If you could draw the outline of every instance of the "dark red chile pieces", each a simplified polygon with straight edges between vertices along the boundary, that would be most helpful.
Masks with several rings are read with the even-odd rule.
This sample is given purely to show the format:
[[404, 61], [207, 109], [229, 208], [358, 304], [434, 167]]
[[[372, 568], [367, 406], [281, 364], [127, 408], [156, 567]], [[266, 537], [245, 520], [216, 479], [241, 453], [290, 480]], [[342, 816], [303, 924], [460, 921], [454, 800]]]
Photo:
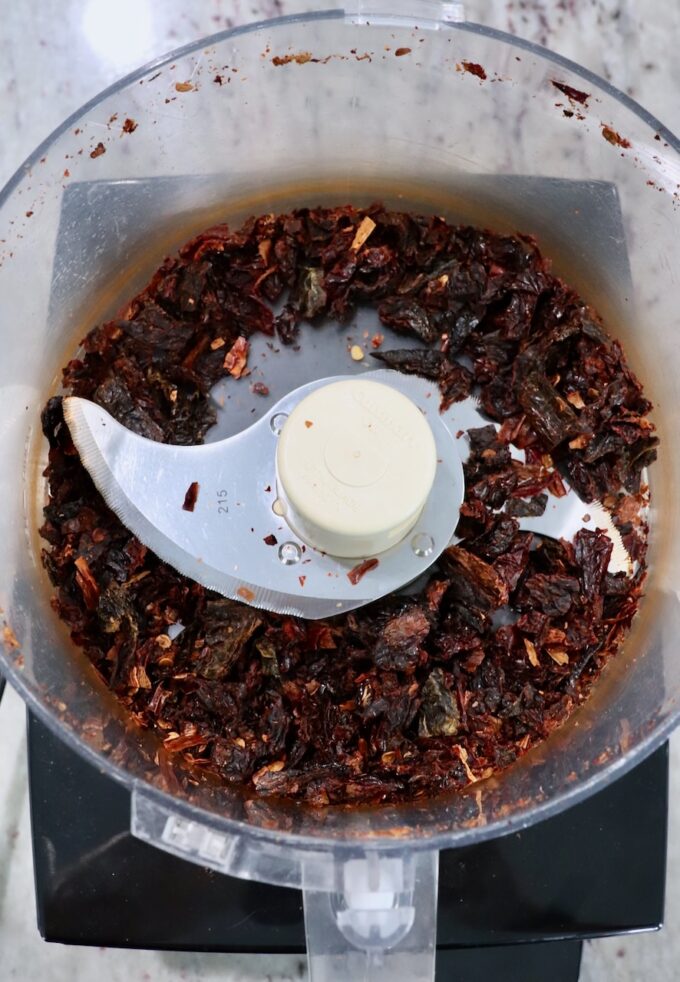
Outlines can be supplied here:
[[[422, 588], [319, 623], [275, 615], [212, 593], [176, 572], [139, 543], [107, 508], [75, 453], [57, 397], [43, 411], [43, 428], [49, 443], [49, 501], [44, 510], [45, 565], [55, 588], [54, 606], [105, 682], [141, 726], [155, 731], [164, 745], [158, 757], [169, 781], [218, 779], [251, 795], [294, 797], [314, 805], [409, 800], [456, 789], [505, 767], [563, 723], [582, 701], [619, 645], [636, 611], [645, 573], [646, 530], [641, 472], [657, 454], [650, 407], [618, 344], [574, 291], [553, 275], [532, 238], [449, 224], [442, 219], [373, 207], [318, 208], [252, 218], [237, 230], [215, 225], [185, 245], [112, 320], [92, 329], [62, 375], [66, 391], [96, 401], [131, 430], [154, 440], [183, 444], [199, 443], [215, 420], [209, 391], [227, 375], [265, 396], [266, 385], [246, 379], [249, 339], [258, 332], [294, 344], [301, 323], [346, 322], [365, 304], [376, 309], [381, 322], [416, 347], [382, 345], [376, 355], [387, 367], [423, 375], [439, 387], [445, 408], [473, 393], [493, 424], [471, 430], [457, 545], [444, 551]], [[603, 500], [638, 564], [634, 576], [607, 572], [611, 543], [603, 532], [580, 532], [571, 544], [520, 532], [517, 518], [543, 512], [549, 493], [564, 494], [563, 475], [586, 501]], [[349, 571], [350, 581], [371, 575], [374, 559]], [[510, 444], [525, 451], [523, 462], [510, 455]], [[191, 507], [198, 489], [192, 484], [185, 503]]]
[[198, 499], [199, 489], [199, 483], [194, 481], [189, 486], [186, 492], [182, 508], [186, 511], [193, 512]]

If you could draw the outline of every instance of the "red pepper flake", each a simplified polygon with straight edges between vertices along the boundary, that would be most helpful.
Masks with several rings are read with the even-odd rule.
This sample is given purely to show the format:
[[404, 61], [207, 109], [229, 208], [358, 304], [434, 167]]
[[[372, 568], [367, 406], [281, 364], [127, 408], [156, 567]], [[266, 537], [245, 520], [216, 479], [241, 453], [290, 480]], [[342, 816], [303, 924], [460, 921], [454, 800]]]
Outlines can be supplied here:
[[237, 589], [237, 594], [243, 599], [248, 602], [252, 602], [255, 598], [255, 593], [250, 589], [246, 587], [242, 586]]
[[480, 64], [463, 60], [459, 65], [456, 66], [457, 70], [467, 72], [477, 77], [481, 80], [486, 80], [487, 76], [486, 72]]
[[251, 390], [254, 394], [265, 397], [269, 396], [270, 392], [269, 388], [264, 383], [260, 382], [256, 382], [251, 385]]
[[555, 80], [551, 80], [551, 84], [565, 95], [571, 100], [579, 103], [585, 106], [591, 94], [578, 90], [567, 84]]
[[130, 134], [134, 132], [138, 127], [138, 123], [133, 119], [128, 117], [125, 120], [122, 127], [122, 132], [126, 134]]
[[378, 349], [382, 344], [384, 340], [384, 334], [377, 333], [373, 335], [371, 341], [371, 345], [374, 349]]
[[305, 420], [304, 423], [305, 427], [309, 429], [310, 428], [314, 425], [312, 421], [310, 420]]
[[352, 251], [359, 251], [376, 227], [376, 223], [368, 216], [364, 216], [357, 229], [350, 247]]
[[347, 573], [347, 577], [352, 585], [357, 585], [364, 575], [374, 569], [379, 565], [379, 560], [376, 558], [370, 558], [363, 561], [357, 565]]
[[263, 540], [266, 545], [271, 546], [275, 546], [278, 541], [275, 535], [271, 533], [265, 536]]
[[95, 159], [104, 154], [106, 151], [104, 144], [100, 141], [96, 146], [90, 153], [90, 158]]
[[129, 686], [135, 690], [152, 688], [152, 684], [146, 672], [145, 668], [141, 665], [135, 665], [130, 669], [129, 678]]
[[279, 67], [294, 62], [300, 65], [308, 63], [312, 60], [312, 54], [307, 51], [291, 54], [281, 56], [274, 56], [272, 60], [273, 65]]
[[174, 87], [177, 92], [183, 93], [192, 91], [194, 88], [193, 84], [189, 80], [184, 82], [177, 82]]
[[3, 628], [3, 640], [5, 647], [15, 649], [20, 648], [19, 642], [12, 628], [6, 623]]
[[538, 668], [540, 667], [540, 663], [534, 643], [528, 638], [524, 636], [523, 641], [531, 666]]
[[304, 587], [306, 580], [307, 577], [305, 575], [301, 575], [298, 577], [301, 587]]
[[197, 501], [199, 490], [199, 483], [195, 481], [190, 484], [190, 485], [186, 492], [182, 507], [184, 511], [193, 512]]
[[67, 178], [70, 177], [70, 171], [67, 169], [65, 169], [63, 173], [63, 177]]
[[217, 73], [214, 77], [213, 82], [218, 85], [222, 86], [224, 81], [223, 76]]
[[238, 337], [224, 358], [224, 367], [233, 378], [239, 379], [243, 374], [246, 367], [249, 348], [249, 342], [243, 337]]
[[81, 556], [75, 560], [76, 572], [76, 583], [81, 591], [87, 608], [92, 611], [97, 608], [100, 591], [98, 586], [93, 576], [88, 563], [85, 557]]
[[632, 146], [629, 140], [623, 137], [616, 131], [612, 128], [604, 124], [601, 124], [602, 130], [602, 135], [610, 144], [624, 148], [629, 148]]
[[570, 110], [564, 109], [563, 110], [563, 115], [568, 118], [572, 118], [574, 116], [574, 112]]
[[404, 56], [410, 54], [412, 49], [409, 47], [401, 47], [396, 49], [395, 56], [398, 57]]
[[29, 218], [33, 216], [34, 212], [31, 210], [30, 210], [25, 213], [25, 214], [27, 218]]

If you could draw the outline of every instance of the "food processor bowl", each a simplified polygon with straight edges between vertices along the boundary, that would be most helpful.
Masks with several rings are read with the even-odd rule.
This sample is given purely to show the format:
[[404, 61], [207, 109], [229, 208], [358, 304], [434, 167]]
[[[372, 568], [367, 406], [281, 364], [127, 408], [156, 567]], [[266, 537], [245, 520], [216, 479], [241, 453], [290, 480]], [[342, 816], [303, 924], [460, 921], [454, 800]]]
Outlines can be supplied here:
[[[312, 978], [347, 978], [355, 970], [371, 978], [432, 978], [435, 940], [438, 851], [508, 833], [570, 806], [618, 777], [663, 742], [678, 719], [680, 691], [679, 538], [680, 453], [673, 420], [680, 397], [677, 267], [680, 261], [680, 158], [678, 141], [645, 111], [609, 84], [546, 50], [462, 20], [459, 4], [421, 3], [417, 15], [376, 0], [367, 5], [285, 18], [229, 31], [181, 49], [124, 79], [68, 119], [21, 167], [0, 196], [0, 386], [2, 451], [0, 600], [4, 629], [0, 668], [29, 705], [66, 743], [132, 792], [132, 831], [153, 844], [224, 873], [303, 888]], [[652, 400], [662, 448], [651, 473], [649, 576], [643, 605], [622, 650], [607, 668], [586, 705], [549, 739], [503, 773], [452, 796], [381, 807], [319, 809], [246, 797], [232, 789], [174, 779], [156, 767], [154, 739], [131, 724], [52, 611], [38, 533], [45, 493], [39, 410], [59, 384], [60, 370], [89, 328], [113, 314], [175, 247], [211, 223], [297, 206], [377, 200], [406, 209], [438, 212], [453, 220], [534, 234], [556, 270], [602, 313], [608, 330], [621, 340]]]

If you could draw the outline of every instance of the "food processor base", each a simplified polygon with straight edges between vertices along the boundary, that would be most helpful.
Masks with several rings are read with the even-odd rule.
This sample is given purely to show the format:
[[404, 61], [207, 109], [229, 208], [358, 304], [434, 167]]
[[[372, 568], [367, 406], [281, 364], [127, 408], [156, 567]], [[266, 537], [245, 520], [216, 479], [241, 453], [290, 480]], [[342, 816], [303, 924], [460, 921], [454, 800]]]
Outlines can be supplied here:
[[[523, 831], [467, 848], [441, 851], [440, 860], [436, 977], [471, 982], [503, 977], [504, 982], [574, 982], [578, 979], [582, 939], [656, 929], [663, 921], [668, 790], [668, 751], [665, 745], [635, 769], [579, 805]], [[30, 791], [38, 925], [44, 939], [60, 943], [190, 951], [304, 954], [303, 896], [299, 891], [224, 876], [174, 857], [133, 838], [130, 832], [130, 794], [75, 753], [34, 717], [28, 719]]]

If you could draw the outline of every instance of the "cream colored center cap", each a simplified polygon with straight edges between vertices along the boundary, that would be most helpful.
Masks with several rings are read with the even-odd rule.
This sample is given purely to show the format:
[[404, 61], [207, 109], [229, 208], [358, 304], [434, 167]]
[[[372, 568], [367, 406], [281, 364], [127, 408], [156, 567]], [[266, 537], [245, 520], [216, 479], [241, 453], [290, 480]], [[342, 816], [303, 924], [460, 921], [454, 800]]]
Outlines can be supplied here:
[[350, 558], [372, 556], [394, 546], [413, 528], [432, 488], [437, 464], [435, 442], [427, 419], [409, 398], [389, 386], [373, 381], [353, 379], [332, 383], [311, 393], [296, 406], [281, 431], [277, 452], [279, 494], [285, 504], [286, 520], [303, 540], [328, 554]]

